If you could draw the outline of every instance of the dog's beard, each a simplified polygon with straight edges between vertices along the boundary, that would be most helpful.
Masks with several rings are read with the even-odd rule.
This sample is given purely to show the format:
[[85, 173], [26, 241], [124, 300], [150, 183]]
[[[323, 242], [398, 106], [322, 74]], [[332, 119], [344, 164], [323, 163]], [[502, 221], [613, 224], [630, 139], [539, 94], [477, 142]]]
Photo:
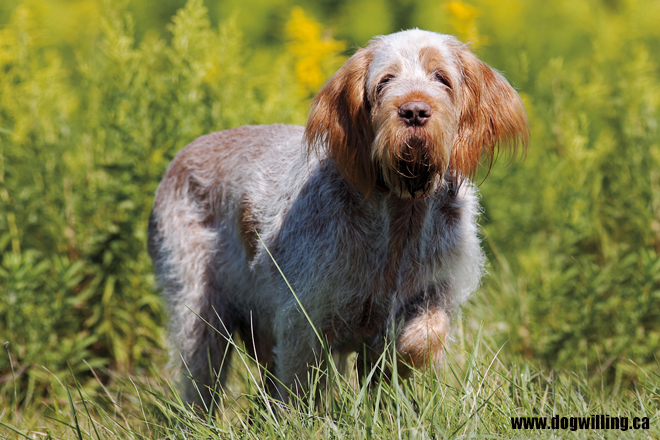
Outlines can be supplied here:
[[398, 130], [395, 136], [389, 137], [390, 141], [388, 146], [379, 150], [384, 153], [380, 159], [379, 185], [384, 187], [399, 197], [404, 199], [428, 197], [442, 185], [442, 178], [447, 166], [447, 161], [441, 151], [438, 155], [439, 146], [434, 143], [439, 139], [430, 139], [428, 130], [417, 127], [413, 129], [409, 128]]
[[411, 135], [406, 138], [401, 147], [395, 155], [395, 160], [392, 164], [392, 168], [398, 175], [397, 182], [400, 187], [398, 192], [402, 194], [406, 192], [412, 196], [419, 193], [424, 194], [428, 193], [432, 178], [437, 172], [435, 165], [431, 162], [425, 140], [421, 137], [417, 135]]

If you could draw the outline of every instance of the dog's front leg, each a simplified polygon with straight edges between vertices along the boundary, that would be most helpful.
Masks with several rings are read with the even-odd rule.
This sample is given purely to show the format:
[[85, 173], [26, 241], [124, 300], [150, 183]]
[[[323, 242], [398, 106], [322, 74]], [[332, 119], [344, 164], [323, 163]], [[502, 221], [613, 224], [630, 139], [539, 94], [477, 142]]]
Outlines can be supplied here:
[[273, 350], [275, 367], [274, 372], [276, 380], [271, 388], [271, 392], [275, 398], [279, 399], [286, 403], [289, 401], [290, 394], [299, 395], [307, 389], [311, 379], [309, 375], [314, 373], [311, 366], [321, 366], [326, 361], [322, 345], [306, 318], [298, 309], [297, 310], [288, 314], [280, 315], [279, 325], [276, 325], [276, 344]]
[[[413, 311], [409, 311], [393, 321], [384, 334], [364, 346], [358, 354], [357, 363], [358, 374], [361, 380], [366, 379], [374, 367], [378, 364], [384, 352], [386, 357], [385, 361], [391, 365], [392, 360], [396, 359], [398, 377], [405, 378], [409, 376], [412, 368], [436, 368], [441, 367], [443, 363], [445, 347], [449, 333], [450, 318], [445, 310], [437, 305], [428, 304], [425, 308], [417, 308]], [[387, 380], [391, 380], [392, 374], [391, 367], [387, 367], [383, 373], [383, 377]], [[382, 376], [376, 372], [372, 377], [371, 382], [376, 381]], [[394, 345], [387, 341], [395, 340]], [[396, 353], [392, 353], [391, 348], [395, 349]]]
[[444, 309], [435, 305], [430, 305], [404, 322], [396, 339], [396, 345], [399, 375], [405, 377], [410, 373], [410, 367], [417, 368], [437, 368], [442, 366], [450, 327], [450, 318]]

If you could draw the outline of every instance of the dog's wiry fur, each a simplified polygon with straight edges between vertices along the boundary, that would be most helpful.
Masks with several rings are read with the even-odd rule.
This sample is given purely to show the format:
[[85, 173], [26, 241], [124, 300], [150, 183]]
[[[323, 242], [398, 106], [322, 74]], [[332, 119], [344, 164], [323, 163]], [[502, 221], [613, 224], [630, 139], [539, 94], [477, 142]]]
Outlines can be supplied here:
[[[188, 401], [210, 403], [210, 388], [223, 381], [231, 350], [225, 338], [238, 333], [257, 359], [286, 386], [295, 388], [306, 382], [307, 367], [321, 357], [321, 344], [258, 237], [272, 253], [312, 321], [336, 354], [362, 353], [358, 364], [376, 361], [392, 335], [402, 366], [440, 366], [452, 316], [479, 285], [484, 263], [476, 223], [479, 210], [477, 190], [468, 180], [484, 157], [489, 167], [498, 145], [512, 150], [528, 141], [528, 126], [521, 99], [502, 77], [483, 63], [453, 37], [413, 29], [375, 39], [368, 47], [361, 49], [327, 82], [313, 102], [306, 128], [285, 125], [247, 126], [203, 136], [184, 148], [175, 158], [158, 188], [149, 227], [149, 249], [169, 305], [171, 338], [184, 364], [183, 373], [197, 381], [183, 380]], [[279, 398], [289, 398], [280, 384], [270, 388]]]

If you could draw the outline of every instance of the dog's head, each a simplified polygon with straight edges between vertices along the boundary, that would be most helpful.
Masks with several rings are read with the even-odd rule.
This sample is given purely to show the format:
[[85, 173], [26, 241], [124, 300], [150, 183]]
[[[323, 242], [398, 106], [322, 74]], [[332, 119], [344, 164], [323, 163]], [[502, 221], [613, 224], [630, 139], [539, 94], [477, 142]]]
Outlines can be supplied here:
[[435, 193], [440, 187], [448, 169], [457, 181], [474, 174], [484, 156], [489, 168], [497, 148], [506, 147], [514, 152], [519, 145], [526, 146], [529, 135], [528, 121], [520, 97], [501, 76], [475, 57], [465, 46], [453, 37], [420, 30], [410, 30], [376, 38], [366, 48], [358, 50], [324, 86], [313, 101], [305, 132], [305, 139], [310, 149], [323, 150], [334, 162], [343, 176], [367, 196], [377, 185], [401, 198], [423, 198]]

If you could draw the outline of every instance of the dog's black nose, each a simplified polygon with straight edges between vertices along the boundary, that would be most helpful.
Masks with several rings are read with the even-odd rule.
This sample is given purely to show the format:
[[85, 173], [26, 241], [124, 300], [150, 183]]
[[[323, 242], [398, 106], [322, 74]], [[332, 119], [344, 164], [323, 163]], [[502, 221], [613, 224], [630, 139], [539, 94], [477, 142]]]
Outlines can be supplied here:
[[401, 105], [398, 110], [398, 114], [409, 126], [423, 126], [431, 116], [433, 112], [433, 110], [431, 106], [425, 102], [421, 101], [409, 101]]

